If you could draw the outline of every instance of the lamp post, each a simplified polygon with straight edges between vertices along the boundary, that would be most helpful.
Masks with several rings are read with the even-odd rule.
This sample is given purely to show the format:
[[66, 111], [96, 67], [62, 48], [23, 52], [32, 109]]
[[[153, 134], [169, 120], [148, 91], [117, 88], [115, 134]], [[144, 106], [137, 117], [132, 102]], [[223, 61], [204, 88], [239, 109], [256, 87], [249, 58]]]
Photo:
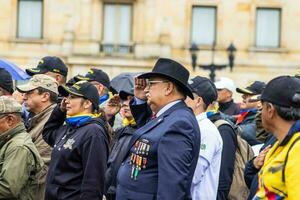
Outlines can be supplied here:
[[227, 49], [229, 62], [230, 71], [232, 72], [234, 65], [235, 53], [237, 50], [233, 43], [231, 43]]
[[[216, 70], [220, 70], [227, 67], [228, 65], [226, 64], [218, 65], [214, 63], [215, 49], [215, 42], [213, 45], [211, 50], [212, 52], [212, 59], [211, 64], [205, 65], [197, 65], [197, 53], [200, 49], [198, 47], [194, 42], [189, 49], [190, 53], [191, 53], [192, 65], [194, 72], [197, 66], [205, 70], [209, 70], [210, 72], [209, 76], [211, 81], [214, 82], [215, 82], [215, 78], [216, 74], [215, 72]], [[232, 42], [228, 48], [227, 49], [229, 62], [229, 66], [231, 71], [231, 73], [234, 66], [235, 53], [237, 50], [233, 44]]]

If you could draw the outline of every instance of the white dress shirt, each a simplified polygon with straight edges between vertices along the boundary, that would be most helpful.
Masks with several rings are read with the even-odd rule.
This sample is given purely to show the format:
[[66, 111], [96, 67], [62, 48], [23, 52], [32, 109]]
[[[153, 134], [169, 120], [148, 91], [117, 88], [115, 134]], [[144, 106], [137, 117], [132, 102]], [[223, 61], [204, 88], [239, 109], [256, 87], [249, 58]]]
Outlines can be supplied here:
[[191, 186], [191, 194], [193, 200], [216, 200], [217, 193], [219, 180], [219, 176], [221, 161], [223, 142], [219, 132], [216, 126], [207, 118], [206, 113], [202, 113], [196, 116], [199, 126], [201, 134], [201, 140], [200, 153]]

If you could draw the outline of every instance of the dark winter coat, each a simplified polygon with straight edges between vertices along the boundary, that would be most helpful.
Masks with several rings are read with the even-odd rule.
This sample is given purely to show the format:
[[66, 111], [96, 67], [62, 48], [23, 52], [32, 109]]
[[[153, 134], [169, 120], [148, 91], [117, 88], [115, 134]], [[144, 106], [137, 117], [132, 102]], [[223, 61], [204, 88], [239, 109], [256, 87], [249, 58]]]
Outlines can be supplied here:
[[97, 200], [102, 199], [104, 192], [104, 180], [109, 150], [108, 145], [108, 136], [104, 121], [100, 118], [93, 118], [76, 128], [68, 125], [64, 124], [66, 114], [56, 107], [49, 119], [44, 128], [43, 135], [44, 140], [53, 148], [47, 179], [45, 196], [45, 200], [59, 199], [74, 199]]

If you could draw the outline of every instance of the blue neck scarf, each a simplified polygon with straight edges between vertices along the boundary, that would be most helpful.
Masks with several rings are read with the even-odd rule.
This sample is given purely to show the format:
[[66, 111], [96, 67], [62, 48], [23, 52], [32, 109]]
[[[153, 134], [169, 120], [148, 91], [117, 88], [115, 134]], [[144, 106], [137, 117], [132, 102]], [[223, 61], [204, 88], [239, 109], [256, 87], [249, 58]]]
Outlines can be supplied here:
[[67, 116], [66, 120], [66, 124], [67, 124], [73, 127], [78, 127], [85, 123], [86, 122], [93, 118], [99, 117], [102, 115], [100, 114], [81, 114], [83, 115]]
[[109, 99], [109, 95], [107, 92], [106, 94], [100, 97], [99, 100], [99, 105], [100, 105], [104, 102]]

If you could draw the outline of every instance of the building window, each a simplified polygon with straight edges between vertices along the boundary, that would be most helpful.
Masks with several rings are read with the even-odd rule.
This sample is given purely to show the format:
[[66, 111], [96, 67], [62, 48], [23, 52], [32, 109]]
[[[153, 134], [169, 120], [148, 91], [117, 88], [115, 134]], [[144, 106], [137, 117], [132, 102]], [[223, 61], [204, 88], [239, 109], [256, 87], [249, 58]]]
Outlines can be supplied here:
[[104, 15], [103, 32], [102, 51], [108, 53], [112, 53], [116, 52], [121, 53], [127, 53], [132, 52], [131, 38], [132, 26], [132, 4], [104, 4]]
[[280, 46], [280, 38], [281, 14], [281, 10], [279, 9], [259, 8], [257, 10], [256, 31], [256, 46], [259, 47], [276, 48]]
[[192, 12], [192, 23], [191, 38], [191, 42], [200, 45], [212, 45], [215, 43], [216, 39], [216, 7], [202, 7], [196, 6], [198, 7], [193, 7]]
[[19, 0], [18, 7], [18, 22], [17, 37], [20, 38], [42, 38], [42, 29], [43, 9], [43, 4], [42, 0]]

